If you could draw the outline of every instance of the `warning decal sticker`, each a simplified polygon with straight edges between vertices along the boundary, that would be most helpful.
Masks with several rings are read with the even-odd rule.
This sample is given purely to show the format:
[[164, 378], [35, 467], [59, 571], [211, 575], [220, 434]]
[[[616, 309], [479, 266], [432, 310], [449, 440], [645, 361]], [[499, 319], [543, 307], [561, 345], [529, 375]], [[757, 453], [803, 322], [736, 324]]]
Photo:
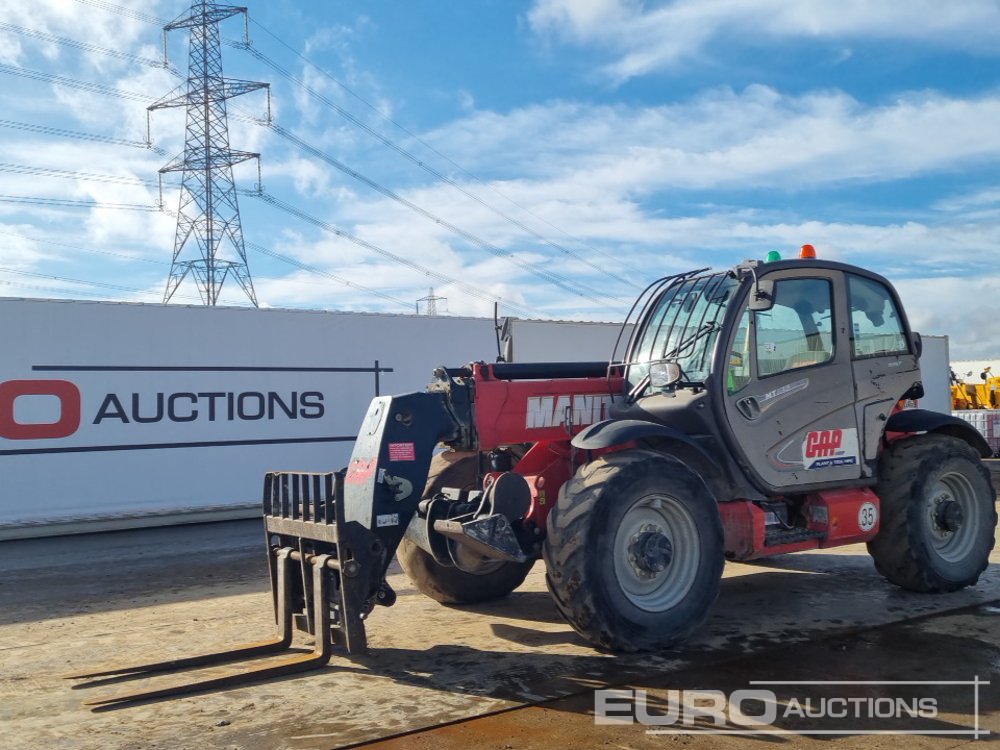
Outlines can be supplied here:
[[415, 447], [413, 442], [407, 443], [389, 443], [388, 448], [389, 460], [394, 462], [403, 461], [415, 461]]
[[376, 465], [376, 458], [369, 459], [356, 459], [349, 467], [345, 479], [345, 484], [364, 484], [374, 476]]
[[803, 463], [806, 470], [843, 466], [857, 465], [859, 455], [857, 431], [854, 427], [848, 429], [835, 429], [815, 431], [806, 434], [802, 447]]

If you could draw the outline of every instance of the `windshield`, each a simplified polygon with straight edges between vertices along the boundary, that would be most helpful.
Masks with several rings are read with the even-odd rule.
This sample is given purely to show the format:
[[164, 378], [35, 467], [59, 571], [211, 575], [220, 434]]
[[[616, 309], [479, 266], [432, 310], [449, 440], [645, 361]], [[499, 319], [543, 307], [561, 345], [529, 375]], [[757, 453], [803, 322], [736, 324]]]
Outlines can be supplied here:
[[703, 383], [709, 376], [713, 349], [727, 307], [739, 285], [738, 279], [728, 271], [704, 276], [679, 278], [651, 300], [629, 352], [627, 379], [631, 388], [648, 374], [650, 362], [665, 359], [677, 362], [682, 370], [682, 382]]

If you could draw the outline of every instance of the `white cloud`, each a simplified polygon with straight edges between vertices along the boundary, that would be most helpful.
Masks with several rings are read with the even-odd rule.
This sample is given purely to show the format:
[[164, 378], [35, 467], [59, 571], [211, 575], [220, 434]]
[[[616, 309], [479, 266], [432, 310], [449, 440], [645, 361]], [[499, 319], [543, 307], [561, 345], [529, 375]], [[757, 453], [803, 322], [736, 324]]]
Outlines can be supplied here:
[[564, 102], [526, 107], [506, 113], [477, 112], [429, 135], [430, 142], [448, 151], [460, 162], [482, 172], [497, 171], [553, 181], [561, 179], [569, 191], [586, 184], [637, 195], [650, 190], [772, 187], [793, 190], [855, 181], [880, 182], [957, 168], [1000, 157], [1000, 131], [992, 125], [1000, 119], [1000, 95], [994, 93], [964, 100], [930, 92], [911, 92], [879, 106], [868, 106], [841, 92], [828, 90], [789, 97], [767, 86], [754, 85], [738, 92], [723, 88], [705, 92], [688, 101], [658, 107], [598, 106]]
[[473, 112], [476, 107], [476, 103], [474, 95], [468, 90], [463, 89], [456, 92], [455, 97], [461, 110], [468, 112]]
[[11, 65], [16, 65], [19, 61], [22, 55], [22, 47], [20, 39], [14, 34], [6, 31], [0, 31], [0, 63]]
[[[0, 17], [6, 23], [88, 44], [121, 50], [132, 47], [139, 38], [149, 36], [149, 26], [141, 21], [126, 15], [112, 14], [85, 3], [73, 2], [66, 0], [33, 0], [29, 3], [18, 0], [0, 0]], [[63, 52], [59, 46], [49, 42], [32, 42], [32, 47], [38, 49], [46, 58], [53, 59], [61, 56]], [[149, 10], [149, 3], [135, 0], [119, 0], [118, 5], [123, 8]], [[102, 64], [107, 61], [107, 57], [93, 57], [92, 62], [100, 60]]]
[[791, 38], [831, 40], [905, 40], [954, 49], [972, 49], [993, 54], [1000, 37], [1000, 8], [990, 0], [968, 0], [958, 3], [941, 3], [936, 0], [838, 0], [678, 0], [646, 3], [639, 0], [536, 0], [527, 15], [530, 26], [536, 33], [551, 34], [576, 44], [591, 45], [607, 50], [617, 59], [603, 70], [610, 78], [620, 81], [657, 70], [670, 69], [700, 56], [711, 42], [719, 40], [743, 46]]
[[[982, 331], [991, 324], [971, 298], [991, 299], [1000, 285], [988, 261], [1000, 243], [1000, 195], [992, 184], [961, 189], [893, 219], [880, 203], [870, 219], [842, 188], [942, 176], [1000, 161], [1000, 92], [964, 98], [929, 92], [910, 92], [873, 106], [835, 89], [788, 95], [766, 85], [706, 90], [684, 101], [657, 106], [561, 101], [522, 104], [506, 112], [478, 110], [473, 91], [449, 91], [449, 107], [460, 104], [463, 116], [419, 137], [488, 182], [462, 184], [498, 209], [579, 254], [575, 258], [544, 244], [473, 200], [406, 164], [362, 134], [281, 83], [274, 88], [280, 124], [508, 255], [504, 260], [363, 186], [238, 115], [263, 112], [263, 94], [253, 94], [231, 103], [231, 145], [236, 149], [261, 152], [267, 190], [311, 214], [456, 282], [433, 278], [241, 196], [247, 239], [403, 301], [401, 305], [249, 251], [258, 297], [264, 304], [403, 311], [432, 287], [453, 314], [492, 315], [492, 303], [461, 289], [460, 281], [542, 313], [580, 319], [614, 319], [637, 291], [607, 275], [615, 271], [643, 285], [654, 276], [706, 265], [722, 268], [775, 247], [785, 252], [811, 241], [824, 257], [867, 265], [897, 281], [917, 329], [952, 335], [953, 351], [974, 354], [976, 338], [961, 311]], [[848, 57], [856, 40], [900, 38], [981, 49], [998, 34], [994, 6], [974, 0], [962, 4], [886, 3], [704, 0], [662, 4], [608, 0], [537, 0], [530, 14], [533, 28], [582, 45], [600, 45], [615, 57], [609, 73], [623, 78], [689, 61], [715, 42], [752, 28], [762, 38], [812, 37], [830, 40], [831, 56]], [[164, 264], [145, 276], [108, 265], [79, 270], [80, 279], [101, 278], [144, 290], [130, 298], [158, 301], [174, 236], [171, 216], [136, 212], [56, 210], [0, 203], [3, 225], [28, 236], [60, 237], [94, 252], [120, 253]], [[154, 112], [154, 141], [170, 155], [4, 131], [0, 161], [156, 180], [156, 171], [183, 148], [184, 111]], [[0, 19], [154, 57], [159, 30], [73, 2], [18, 3], [0, 0]], [[64, 91], [57, 101], [46, 88], [9, 118], [43, 122], [60, 105], [66, 128], [140, 140], [145, 134], [145, 104]], [[40, 58], [53, 51], [17, 37], [0, 57], [126, 90], [151, 92], [151, 102], [180, 83], [162, 70], [59, 49], [60, 61], [46, 68]], [[304, 48], [311, 58], [336, 46], [333, 70], [383, 112], [406, 111], [406, 101], [389, 102], [351, 51], [368, 30], [364, 18], [340, 39], [318, 32]], [[17, 177], [0, 172], [0, 191], [125, 203], [152, 202], [151, 190], [96, 182]], [[5, 238], [7, 263], [73, 278], [74, 250]], [[395, 132], [328, 79], [294, 61], [286, 66], [330, 99], [348, 107], [381, 132]], [[600, 300], [567, 292], [525, 270], [525, 265], [574, 278], [599, 291]], [[852, 212], [840, 223], [809, 212], [809, 203], [825, 190]], [[72, 296], [98, 293], [92, 288], [51, 283]], [[227, 282], [226, 296], [238, 305], [246, 302], [238, 286]], [[227, 75], [237, 75], [239, 58], [226, 52]], [[254, 167], [245, 165], [237, 181], [249, 188]], [[166, 207], [176, 209], [176, 190], [169, 190]], [[955, 267], [972, 269], [966, 284]], [[779, 205], [765, 211], [740, 205]], [[65, 69], [76, 58], [82, 70]], [[9, 276], [9, 283], [37, 283]]]
[[[934, 209], [950, 212], [967, 212], [972, 211], [981, 212], [985, 211], [994, 212], [1000, 211], [1000, 188], [988, 188], [946, 198], [934, 204]], [[984, 216], [980, 212], [978, 216]]]
[[36, 234], [35, 228], [30, 225], [25, 226], [13, 223], [0, 223], [0, 244], [4, 248], [0, 258], [0, 262], [4, 267], [25, 270], [33, 268], [46, 261], [59, 256], [33, 238]]
[[[794, 98], [760, 85], [741, 92], [717, 89], [676, 105], [661, 107], [596, 107], [567, 102], [526, 107], [506, 113], [478, 111], [422, 137], [478, 174], [493, 174], [499, 170], [519, 177], [464, 186], [497, 208], [580, 254], [592, 266], [562, 254], [446, 184], [431, 183], [398, 190], [407, 199], [462, 227], [510, 256], [515, 262], [495, 257], [445, 228], [354, 183], [329, 204], [329, 221], [377, 245], [483, 288], [499, 278], [519, 291], [530, 306], [543, 299], [547, 311], [566, 310], [568, 317], [605, 320], [618, 314], [614, 299], [605, 304], [554, 289], [521, 266], [531, 264], [573, 277], [611, 297], [629, 301], [635, 291], [596, 272], [593, 265], [643, 282], [655, 275], [703, 265], [727, 266], [745, 257], [760, 257], [771, 247], [787, 252], [808, 241], [817, 245], [825, 257], [868, 265], [897, 278], [919, 279], [939, 272], [953, 262], [974, 262], [1000, 241], [998, 228], [958, 216], [934, 215], [930, 207], [889, 224], [819, 221], [801, 210], [763, 211], [698, 204], [699, 196], [718, 187], [729, 191], [770, 190], [782, 193], [881, 182], [949, 171], [1000, 157], [1000, 137], [989, 126], [1000, 112], [1000, 99], [990, 96], [966, 100], [925, 93], [911, 94], [879, 107], [869, 107], [840, 92], [816, 92]], [[379, 288], [405, 289], [422, 297], [426, 286], [413, 271], [374, 259], [374, 266], [357, 265], [370, 254], [342, 242], [304, 243], [289, 252], [307, 262], [379, 280]], [[483, 310], [484, 305], [452, 292], [452, 311]], [[324, 184], [324, 171], [311, 167], [302, 171], [309, 189]], [[294, 160], [281, 165], [279, 171], [294, 175], [301, 169]], [[571, 236], [560, 235], [553, 227], [569, 228]], [[499, 196], [514, 196], [517, 206]]]
[[[361, 113], [362, 121], [373, 114], [373, 122], [378, 122], [380, 118], [391, 118], [394, 113], [394, 103], [384, 92], [381, 84], [376, 77], [361, 67], [353, 51], [354, 46], [365, 42], [372, 27], [372, 20], [363, 14], [356, 17], [353, 24], [319, 28], [304, 44], [303, 57], [315, 60], [320, 53], [329, 52], [335, 56], [337, 66], [320, 71], [315, 66], [303, 63], [297, 77], [313, 91], [327, 99], [352, 111], [359, 111], [356, 105], [362, 100], [370, 109]], [[304, 122], [311, 125], [328, 118], [330, 112], [308, 92], [301, 88], [296, 88], [294, 95], [295, 104]], [[344, 127], [341, 138], [353, 138], [357, 132]]]
[[952, 360], [977, 358], [986, 354], [993, 355], [997, 349], [996, 340], [988, 334], [995, 328], [996, 312], [989, 303], [995, 299], [1000, 288], [1000, 275], [991, 274], [977, 277], [946, 275], [920, 279], [904, 280], [896, 283], [912, 327], [924, 334], [948, 335], [949, 339], [949, 355]]

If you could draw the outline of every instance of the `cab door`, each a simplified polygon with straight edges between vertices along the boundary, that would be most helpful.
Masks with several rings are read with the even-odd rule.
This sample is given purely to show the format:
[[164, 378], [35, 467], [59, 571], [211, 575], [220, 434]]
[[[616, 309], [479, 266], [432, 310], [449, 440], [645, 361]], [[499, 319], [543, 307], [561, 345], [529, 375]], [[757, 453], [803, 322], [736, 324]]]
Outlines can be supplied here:
[[882, 434], [887, 420], [904, 394], [921, 379], [917, 355], [912, 349], [910, 330], [894, 291], [881, 279], [855, 273], [847, 273], [848, 302], [851, 318], [851, 352], [853, 360], [853, 375], [856, 385], [856, 411], [863, 439], [863, 468], [865, 476], [874, 476], [877, 472], [878, 451]]
[[752, 310], [745, 304], [740, 323], [730, 336], [728, 368], [723, 381], [726, 418], [735, 447], [749, 471], [763, 486], [775, 490], [856, 479], [862, 475], [844, 276], [839, 270], [798, 268], [758, 275], [762, 283], [774, 282], [769, 309]]

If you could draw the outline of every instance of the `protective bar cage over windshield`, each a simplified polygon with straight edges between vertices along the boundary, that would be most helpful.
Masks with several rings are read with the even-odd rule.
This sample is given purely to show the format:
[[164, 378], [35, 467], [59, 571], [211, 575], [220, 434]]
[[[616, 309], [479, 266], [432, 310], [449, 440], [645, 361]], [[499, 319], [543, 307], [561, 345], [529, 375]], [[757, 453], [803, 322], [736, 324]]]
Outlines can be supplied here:
[[626, 355], [626, 380], [630, 389], [641, 383], [648, 374], [650, 362], [666, 360], [676, 362], [683, 372], [681, 382], [687, 384], [702, 384], [710, 374], [715, 343], [727, 308], [741, 282], [731, 270], [715, 273], [703, 273], [707, 268], [687, 274], [665, 278], [651, 287], [643, 310], [638, 319], [639, 328]]

